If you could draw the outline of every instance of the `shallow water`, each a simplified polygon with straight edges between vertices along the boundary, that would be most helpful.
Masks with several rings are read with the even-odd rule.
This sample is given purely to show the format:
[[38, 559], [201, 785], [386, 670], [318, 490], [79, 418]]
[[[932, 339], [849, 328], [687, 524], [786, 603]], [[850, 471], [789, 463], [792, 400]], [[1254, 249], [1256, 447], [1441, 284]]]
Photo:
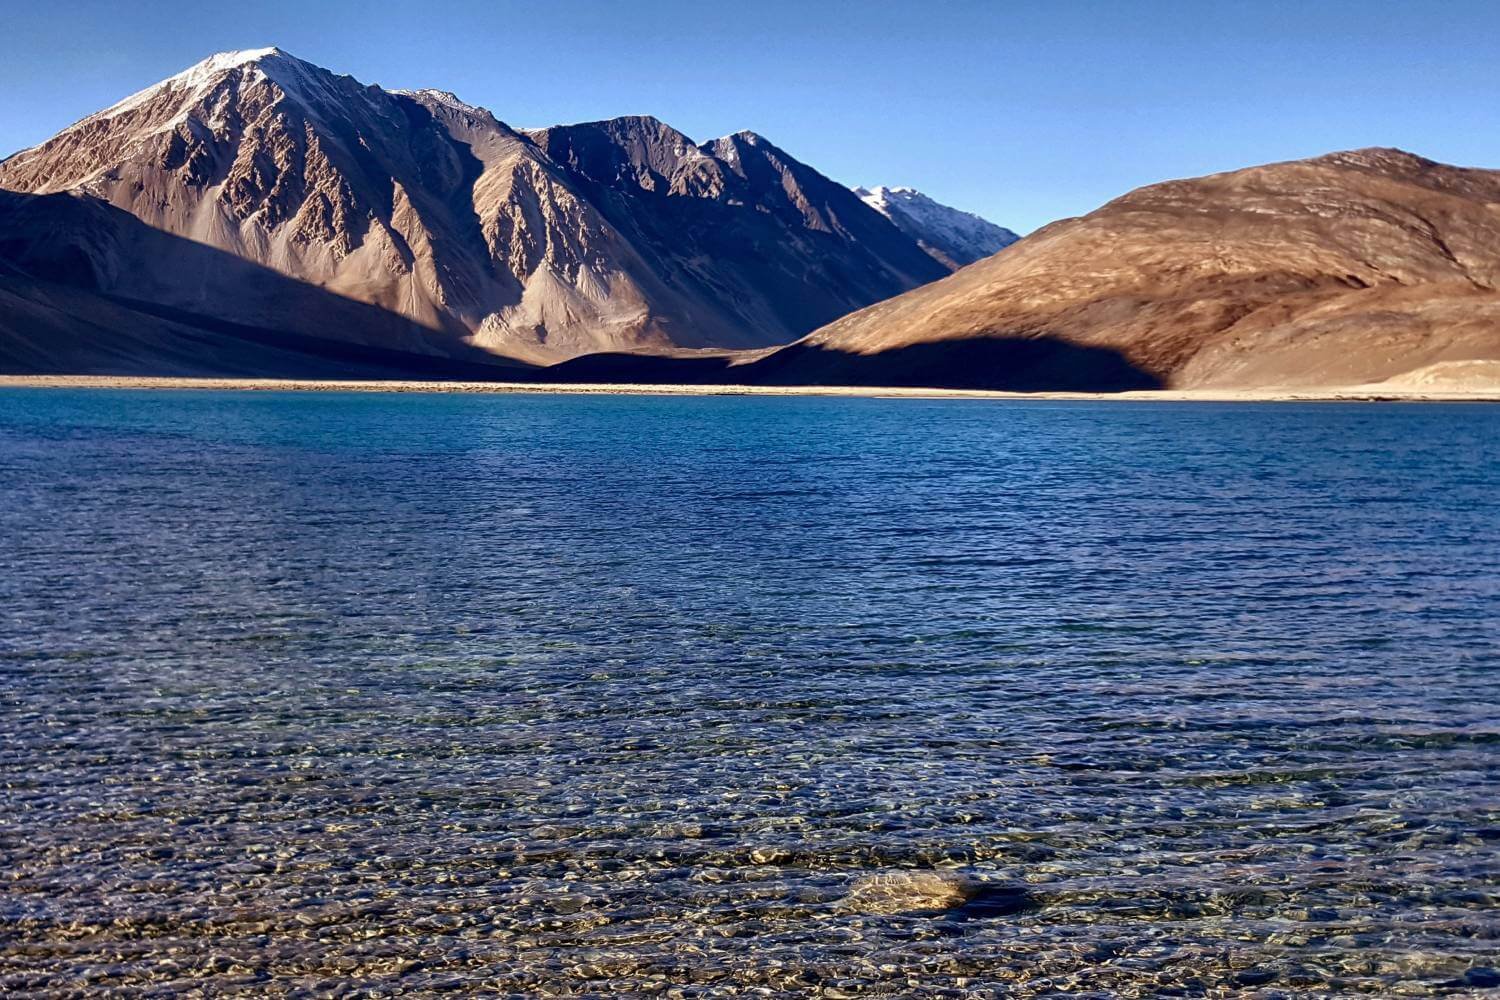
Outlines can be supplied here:
[[[1500, 408], [1479, 406], [1118, 404], [785, 398], [667, 398], [5, 390], [0, 402], [0, 992], [62, 995], [139, 988], [306, 992], [713, 996], [1410, 995], [1474, 993], [1500, 962], [1500, 720]], [[978, 895], [912, 913], [867, 890], [954, 868]]]

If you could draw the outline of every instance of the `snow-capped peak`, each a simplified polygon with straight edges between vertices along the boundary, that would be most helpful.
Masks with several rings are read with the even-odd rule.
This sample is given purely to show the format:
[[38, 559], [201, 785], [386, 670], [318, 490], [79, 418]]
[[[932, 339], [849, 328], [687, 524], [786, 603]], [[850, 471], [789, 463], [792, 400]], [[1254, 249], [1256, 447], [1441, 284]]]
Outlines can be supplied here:
[[99, 121], [111, 119], [149, 103], [165, 92], [181, 92], [185, 97], [195, 95], [230, 71], [252, 65], [264, 76], [282, 84], [288, 77], [299, 75], [303, 63], [275, 46], [217, 53], [176, 74], [133, 94], [119, 102], [78, 122], [73, 128]]
[[868, 202], [879, 201], [883, 204], [900, 196], [916, 196], [922, 198], [927, 198], [914, 188], [902, 187], [878, 186], [870, 189], [859, 187], [855, 188], [855, 193]]
[[913, 188], [879, 186], [872, 188], [854, 187], [854, 193], [869, 206], [886, 217], [901, 230], [914, 239], [933, 257], [953, 267], [959, 267], [991, 255], [1017, 241], [1018, 235], [977, 215], [946, 206]]
[[913, 187], [889, 186], [878, 186], [870, 189], [859, 187], [854, 189], [855, 193], [868, 204], [884, 214], [898, 206], [914, 211], [935, 211], [960, 215], [976, 219], [981, 217], [942, 205]]
[[205, 79], [221, 71], [256, 62], [273, 57], [286, 56], [285, 52], [274, 46], [261, 48], [222, 52], [212, 55], [172, 79], [176, 80], [189, 77], [197, 76]]

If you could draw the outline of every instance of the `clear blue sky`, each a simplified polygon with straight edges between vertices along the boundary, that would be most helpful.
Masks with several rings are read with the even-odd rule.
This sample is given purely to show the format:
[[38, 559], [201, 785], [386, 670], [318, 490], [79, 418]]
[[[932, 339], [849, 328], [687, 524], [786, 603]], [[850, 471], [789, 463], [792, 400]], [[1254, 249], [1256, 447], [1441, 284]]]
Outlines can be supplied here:
[[319, 0], [8, 3], [0, 33], [0, 156], [36, 143], [75, 120], [216, 51], [274, 45], [336, 71], [389, 87], [440, 86], [522, 127], [649, 112], [701, 140], [749, 127], [845, 183], [910, 185], [1022, 231], [1087, 210], [1141, 183], [1366, 145], [1397, 145], [1448, 162], [1500, 168], [1500, 3], [1495, 0], [1224, 2], [1215, 0], [834, 2], [830, 0], [432, 1], [389, 4]]

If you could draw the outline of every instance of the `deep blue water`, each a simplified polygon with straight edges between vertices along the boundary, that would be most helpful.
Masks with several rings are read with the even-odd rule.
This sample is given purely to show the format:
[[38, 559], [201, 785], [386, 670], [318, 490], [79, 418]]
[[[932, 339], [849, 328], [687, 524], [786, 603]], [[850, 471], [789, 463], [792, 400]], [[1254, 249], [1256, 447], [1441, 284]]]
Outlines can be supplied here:
[[[1372, 404], [1244, 405], [789, 398], [11, 390], [0, 399], [0, 993], [72, 993], [150, 987], [216, 991], [716, 996], [1301, 995], [1472, 993], [1500, 962], [1500, 407]], [[961, 872], [977, 898], [940, 909], [870, 904], [868, 886], [911, 872]]]

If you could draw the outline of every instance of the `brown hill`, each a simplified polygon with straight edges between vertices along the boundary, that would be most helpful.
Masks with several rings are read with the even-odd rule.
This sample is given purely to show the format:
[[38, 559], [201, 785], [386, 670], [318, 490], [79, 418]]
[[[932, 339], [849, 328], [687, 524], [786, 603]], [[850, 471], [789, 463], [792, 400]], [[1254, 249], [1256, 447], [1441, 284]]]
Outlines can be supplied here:
[[1500, 358], [1500, 172], [1449, 167], [1398, 150], [1370, 149], [1149, 186], [1126, 195], [1081, 218], [1061, 221], [952, 276], [840, 319], [761, 363], [776, 381], [797, 381], [1068, 388], [1332, 386], [1376, 382], [1441, 363]]

